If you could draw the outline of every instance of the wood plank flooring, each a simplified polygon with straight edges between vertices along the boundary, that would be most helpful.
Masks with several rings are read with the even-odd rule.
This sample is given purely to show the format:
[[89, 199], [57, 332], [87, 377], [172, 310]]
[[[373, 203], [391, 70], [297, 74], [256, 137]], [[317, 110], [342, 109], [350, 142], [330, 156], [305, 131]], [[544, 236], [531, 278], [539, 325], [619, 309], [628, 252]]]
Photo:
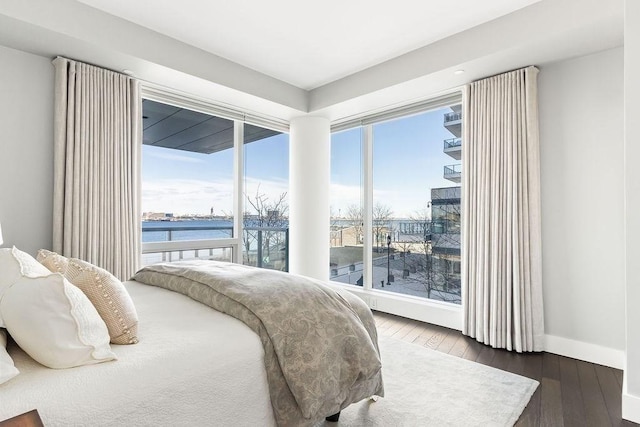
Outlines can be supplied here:
[[492, 348], [479, 343], [471, 338], [464, 336], [458, 331], [389, 314], [373, 311], [380, 336], [390, 336], [397, 339], [425, 346], [431, 349], [487, 365], [534, 379], [541, 383], [516, 424], [519, 427], [537, 426], [554, 427], [591, 426], [595, 427], [620, 426], [638, 426], [637, 424], [621, 419], [622, 371], [549, 353], [532, 353], [520, 354]]

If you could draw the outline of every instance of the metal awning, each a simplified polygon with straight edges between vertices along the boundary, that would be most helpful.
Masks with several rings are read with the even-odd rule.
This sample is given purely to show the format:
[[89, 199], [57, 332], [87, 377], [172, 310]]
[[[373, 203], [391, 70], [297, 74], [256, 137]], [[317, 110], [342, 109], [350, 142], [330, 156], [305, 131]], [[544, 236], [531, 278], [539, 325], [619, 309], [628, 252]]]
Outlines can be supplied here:
[[[143, 99], [143, 144], [155, 146], [208, 154], [228, 149], [233, 147], [233, 133], [234, 121], [150, 100]], [[245, 144], [280, 134], [280, 132], [248, 124], [245, 124], [244, 139]]]

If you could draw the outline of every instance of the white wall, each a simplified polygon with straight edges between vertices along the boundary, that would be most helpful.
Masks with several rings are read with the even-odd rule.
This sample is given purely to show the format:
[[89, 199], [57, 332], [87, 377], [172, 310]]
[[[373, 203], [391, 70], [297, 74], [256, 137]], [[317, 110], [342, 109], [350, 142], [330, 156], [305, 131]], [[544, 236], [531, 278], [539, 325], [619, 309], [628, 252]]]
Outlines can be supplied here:
[[623, 394], [622, 417], [640, 423], [640, 120], [640, 2], [633, 0], [626, 0], [625, 5], [625, 37], [624, 58], [625, 110], [625, 191], [626, 213], [625, 221], [626, 245], [626, 360]]
[[623, 49], [618, 48], [542, 67], [539, 77], [539, 108], [540, 118], [543, 252], [543, 276], [546, 334], [552, 336], [547, 341], [547, 350], [599, 363], [622, 367], [625, 347], [625, 275], [624, 192]]
[[34, 255], [38, 248], [51, 248], [52, 220], [52, 208], [53, 146], [52, 142], [53, 128], [53, 91], [54, 71], [49, 59], [0, 46], [0, 123], [0, 217], [5, 245], [14, 245]]

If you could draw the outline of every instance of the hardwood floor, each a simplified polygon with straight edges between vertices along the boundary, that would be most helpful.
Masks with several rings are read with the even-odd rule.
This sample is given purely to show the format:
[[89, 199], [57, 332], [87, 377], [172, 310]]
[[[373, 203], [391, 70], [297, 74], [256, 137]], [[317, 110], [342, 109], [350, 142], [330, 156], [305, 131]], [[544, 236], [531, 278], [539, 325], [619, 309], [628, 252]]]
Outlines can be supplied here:
[[487, 365], [537, 380], [540, 384], [515, 426], [551, 426], [555, 427], [590, 426], [596, 427], [607, 426], [633, 426], [637, 424], [621, 419], [622, 371], [549, 353], [532, 353], [520, 354], [492, 348], [479, 343], [471, 338], [464, 336], [458, 331], [380, 312], [373, 312], [380, 336], [387, 336], [425, 346], [431, 349]]

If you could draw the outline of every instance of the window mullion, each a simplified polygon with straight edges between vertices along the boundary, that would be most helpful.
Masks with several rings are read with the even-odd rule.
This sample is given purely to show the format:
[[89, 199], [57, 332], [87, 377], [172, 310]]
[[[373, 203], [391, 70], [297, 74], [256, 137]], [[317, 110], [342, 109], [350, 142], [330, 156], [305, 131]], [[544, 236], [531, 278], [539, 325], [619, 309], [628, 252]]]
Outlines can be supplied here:
[[233, 202], [234, 214], [234, 232], [233, 236], [236, 242], [233, 249], [232, 259], [234, 263], [242, 263], [242, 245], [243, 223], [244, 201], [243, 197], [244, 191], [243, 185], [244, 169], [244, 122], [239, 120], [234, 120], [234, 174], [233, 178], [234, 182]]
[[373, 124], [363, 126], [363, 176], [363, 224], [363, 285], [364, 289], [372, 289], [373, 272], [372, 263], [373, 232], [372, 223], [373, 191]]

